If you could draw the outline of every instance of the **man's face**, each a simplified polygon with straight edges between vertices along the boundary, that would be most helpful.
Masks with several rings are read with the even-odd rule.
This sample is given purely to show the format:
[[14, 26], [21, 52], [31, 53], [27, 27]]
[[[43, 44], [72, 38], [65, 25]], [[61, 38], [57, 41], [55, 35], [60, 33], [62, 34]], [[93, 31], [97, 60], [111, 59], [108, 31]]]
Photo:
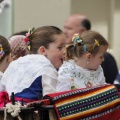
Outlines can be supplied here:
[[75, 19], [71, 18], [69, 18], [65, 21], [64, 28], [64, 33], [66, 37], [66, 44], [72, 43], [72, 36], [76, 33], [81, 33], [80, 26], [80, 20]]

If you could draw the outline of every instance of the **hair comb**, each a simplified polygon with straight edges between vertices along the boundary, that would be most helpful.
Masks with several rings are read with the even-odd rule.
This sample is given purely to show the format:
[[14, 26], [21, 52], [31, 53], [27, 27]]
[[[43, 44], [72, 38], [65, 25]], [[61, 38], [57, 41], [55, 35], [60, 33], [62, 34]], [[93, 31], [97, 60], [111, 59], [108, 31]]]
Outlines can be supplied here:
[[97, 42], [99, 41], [95, 39], [95, 42], [97, 46], [100, 46], [99, 42]]
[[2, 58], [5, 53], [4, 54], [3, 48], [1, 43], [0, 46], [0, 60]]
[[29, 33], [26, 33], [26, 38], [24, 40], [27, 45], [28, 49], [30, 50], [31, 49], [29, 37], [34, 31], [35, 29], [35, 27], [34, 27], [27, 32]]
[[77, 43], [84, 44], [82, 39], [81, 39], [79, 34], [77, 33], [73, 35], [72, 41], [75, 43]]

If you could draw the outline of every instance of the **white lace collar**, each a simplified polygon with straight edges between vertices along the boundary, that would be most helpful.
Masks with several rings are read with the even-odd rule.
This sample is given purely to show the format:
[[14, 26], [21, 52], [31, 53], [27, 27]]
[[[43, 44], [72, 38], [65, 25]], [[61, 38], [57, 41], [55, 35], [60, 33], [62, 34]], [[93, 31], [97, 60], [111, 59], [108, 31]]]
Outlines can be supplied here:
[[[51, 77], [51, 78], [56, 79], [57, 79], [57, 75], [58, 75], [56, 70], [49, 60], [44, 56], [42, 55], [26, 55], [28, 56], [21, 57], [18, 59], [12, 62], [7, 69], [4, 74], [2, 79], [2, 83], [6, 86], [6, 90], [11, 94], [11, 92], [17, 93], [22, 91], [23, 89], [27, 88], [33, 83], [36, 78], [44, 74]], [[53, 72], [54, 71], [55, 74], [52, 74]]]

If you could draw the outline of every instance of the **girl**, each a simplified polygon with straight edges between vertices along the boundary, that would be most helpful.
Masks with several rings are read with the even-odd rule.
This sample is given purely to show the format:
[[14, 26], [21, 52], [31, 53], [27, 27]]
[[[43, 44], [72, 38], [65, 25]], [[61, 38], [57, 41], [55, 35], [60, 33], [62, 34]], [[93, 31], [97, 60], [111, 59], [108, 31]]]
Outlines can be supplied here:
[[13, 60], [15, 60], [19, 58], [20, 57], [27, 55], [29, 52], [29, 51], [26, 44], [24, 40], [26, 36], [22, 35], [15, 35], [9, 38], [9, 42], [11, 47], [12, 52], [11, 53]]
[[65, 37], [63, 33], [59, 28], [52, 26], [43, 26], [31, 31], [25, 39], [26, 43], [27, 44], [31, 54], [20, 58], [12, 62], [6, 71], [2, 79], [2, 83], [4, 84], [9, 95], [13, 92], [15, 93], [15, 99], [17, 100], [21, 100], [22, 97], [24, 102], [29, 102], [34, 100], [38, 100], [38, 93], [40, 93], [40, 97], [44, 96], [46, 94], [56, 92], [56, 86], [58, 73], [57, 75], [57, 70], [62, 64], [64, 56], [64, 49], [65, 41]]
[[108, 47], [108, 43], [99, 33], [92, 31], [86, 31], [81, 34], [81, 36], [78, 34], [74, 34], [73, 39], [73, 44], [67, 46], [67, 50], [66, 53], [67, 60], [62, 66], [59, 70], [58, 75], [59, 73], [57, 87], [57, 91], [62, 91], [74, 89], [81, 88], [90, 87], [98, 85], [103, 84], [105, 83], [105, 79], [103, 73], [103, 71], [100, 65], [104, 59], [104, 54], [106, 51]]
[[12, 60], [11, 55], [11, 51], [10, 46], [8, 40], [4, 37], [0, 35], [0, 91], [3, 91], [5, 89], [3, 83], [2, 85], [1, 81], [3, 74], [7, 68], [9, 64]]

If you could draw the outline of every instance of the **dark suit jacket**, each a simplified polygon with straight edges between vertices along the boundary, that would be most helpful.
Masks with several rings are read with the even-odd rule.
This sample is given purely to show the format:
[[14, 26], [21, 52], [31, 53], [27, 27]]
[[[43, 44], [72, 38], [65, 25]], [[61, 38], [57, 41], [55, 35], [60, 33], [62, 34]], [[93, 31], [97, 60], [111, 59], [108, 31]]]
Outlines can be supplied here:
[[101, 66], [102, 66], [105, 78], [106, 78], [106, 82], [109, 83], [113, 84], [114, 80], [115, 80], [117, 75], [118, 75], [118, 68], [116, 62], [114, 58], [110, 53], [106, 52], [106, 54], [104, 56], [105, 60], [103, 62]]

